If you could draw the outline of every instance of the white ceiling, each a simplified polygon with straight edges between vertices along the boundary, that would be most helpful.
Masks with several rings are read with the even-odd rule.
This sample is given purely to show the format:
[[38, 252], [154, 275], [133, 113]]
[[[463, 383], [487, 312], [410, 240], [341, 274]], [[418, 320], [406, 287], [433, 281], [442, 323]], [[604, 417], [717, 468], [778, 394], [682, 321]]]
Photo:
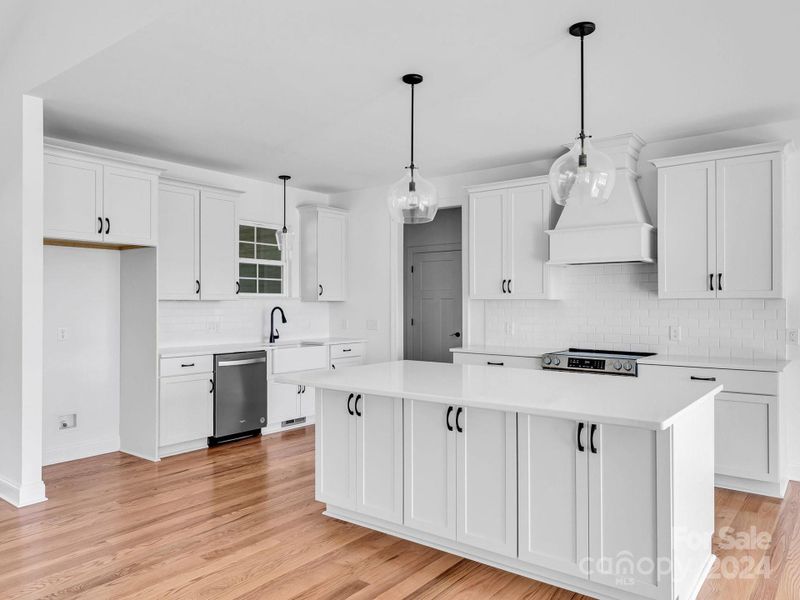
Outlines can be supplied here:
[[158, 21], [35, 90], [46, 99], [46, 134], [268, 180], [286, 171], [298, 187], [329, 192], [388, 183], [400, 177], [408, 160], [409, 92], [399, 79], [406, 71], [423, 73], [426, 81], [417, 88], [417, 161], [427, 177], [552, 157], [578, 131], [578, 42], [565, 31], [576, 20], [595, 20], [599, 30], [587, 39], [587, 130], [598, 138], [634, 130], [648, 141], [704, 133], [800, 116], [800, 80], [792, 65], [797, 56], [795, 37], [781, 30], [782, 24], [798, 22], [800, 3], [795, 0], [762, 0], [757, 3], [726, 0], [616, 0], [612, 2], [535, 0], [301, 0], [295, 1], [231, 0], [195, 3], [193, 10]]

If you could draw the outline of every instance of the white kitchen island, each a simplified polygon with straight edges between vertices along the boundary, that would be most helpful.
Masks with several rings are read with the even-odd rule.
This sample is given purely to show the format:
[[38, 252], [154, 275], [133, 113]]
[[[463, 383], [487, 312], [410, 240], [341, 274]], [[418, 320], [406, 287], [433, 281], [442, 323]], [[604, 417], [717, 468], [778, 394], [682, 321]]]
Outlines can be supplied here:
[[316, 387], [316, 498], [328, 506], [324, 514], [443, 550], [597, 598], [678, 600], [694, 599], [712, 564], [711, 538], [714, 527], [714, 397], [723, 387], [714, 383], [657, 385], [637, 378], [407, 361], [397, 361], [350, 368], [332, 372], [305, 372], [279, 376], [278, 381]]

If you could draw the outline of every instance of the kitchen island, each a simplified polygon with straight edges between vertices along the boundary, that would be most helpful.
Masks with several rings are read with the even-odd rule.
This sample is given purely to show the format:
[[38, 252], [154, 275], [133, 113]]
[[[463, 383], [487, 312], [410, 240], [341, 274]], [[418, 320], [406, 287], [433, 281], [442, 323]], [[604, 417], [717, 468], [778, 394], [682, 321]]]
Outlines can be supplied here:
[[279, 376], [279, 381], [316, 388], [316, 498], [327, 505], [325, 514], [597, 598], [683, 600], [695, 597], [713, 562], [710, 539], [714, 528], [714, 397], [723, 387], [706, 381], [660, 386], [636, 378], [406, 361], [358, 366], [333, 372], [305, 372]]

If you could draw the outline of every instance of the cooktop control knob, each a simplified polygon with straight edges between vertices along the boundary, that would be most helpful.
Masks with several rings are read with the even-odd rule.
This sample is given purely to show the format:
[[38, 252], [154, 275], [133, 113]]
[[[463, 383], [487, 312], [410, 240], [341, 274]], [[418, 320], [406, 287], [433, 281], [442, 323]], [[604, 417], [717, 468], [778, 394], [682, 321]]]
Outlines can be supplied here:
[[560, 360], [558, 357], [554, 357], [553, 360], [553, 364], [556, 366], [560, 365]]
[[632, 365], [631, 363], [626, 361], [623, 365], [624, 369], [627, 371], [631, 371], [632, 367]]
[[543, 361], [545, 365], [550, 365], [552, 361], [552, 359], [550, 355], [546, 355], [543, 357]]
[[622, 363], [619, 361], [615, 361], [613, 365], [614, 369], [616, 370], [620, 370], [622, 367]]

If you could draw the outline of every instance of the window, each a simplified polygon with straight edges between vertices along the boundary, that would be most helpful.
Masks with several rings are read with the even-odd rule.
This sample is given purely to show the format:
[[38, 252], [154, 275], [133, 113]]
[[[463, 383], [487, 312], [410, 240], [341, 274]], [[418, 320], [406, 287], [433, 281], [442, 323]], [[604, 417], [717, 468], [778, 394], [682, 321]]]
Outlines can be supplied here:
[[239, 229], [239, 275], [240, 293], [244, 294], [275, 295], [283, 295], [285, 287], [285, 273], [282, 252], [278, 249], [276, 235], [277, 227], [262, 224], [246, 222], [240, 222]]

